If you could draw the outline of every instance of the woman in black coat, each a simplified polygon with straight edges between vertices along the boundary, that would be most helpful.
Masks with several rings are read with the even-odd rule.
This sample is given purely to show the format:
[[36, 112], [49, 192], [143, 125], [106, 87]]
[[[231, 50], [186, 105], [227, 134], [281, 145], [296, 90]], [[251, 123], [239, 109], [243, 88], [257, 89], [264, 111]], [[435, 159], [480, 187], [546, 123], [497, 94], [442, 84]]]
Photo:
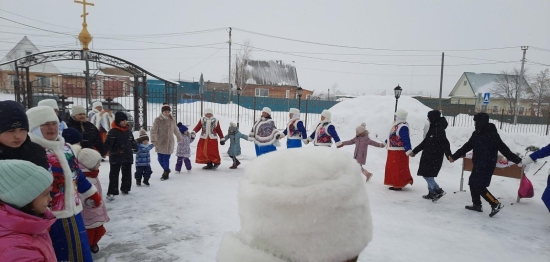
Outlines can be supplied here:
[[106, 150], [102, 141], [99, 131], [95, 125], [88, 121], [85, 113], [85, 109], [81, 106], [73, 106], [71, 117], [68, 119], [67, 124], [68, 127], [73, 128], [77, 130], [82, 134], [83, 138], [81, 144], [82, 148], [88, 148], [93, 149], [99, 152], [102, 157], [105, 158]]
[[474, 116], [475, 126], [475, 130], [468, 142], [464, 145], [452, 155], [450, 161], [452, 162], [460, 157], [464, 157], [467, 152], [473, 149], [473, 154], [472, 158], [473, 168], [469, 179], [469, 183], [473, 205], [464, 208], [475, 211], [482, 212], [482, 203], [479, 197], [483, 197], [492, 207], [491, 217], [500, 211], [504, 206], [486, 189], [490, 186], [491, 179], [497, 162], [498, 152], [502, 153], [508, 160], [517, 164], [521, 162], [521, 158], [512, 152], [508, 147], [501, 139], [495, 125], [489, 122], [489, 115], [485, 113], [479, 113]]
[[437, 177], [442, 165], [444, 155], [448, 158], [451, 156], [450, 145], [446, 135], [445, 129], [447, 128], [448, 124], [445, 118], [441, 117], [441, 113], [437, 110], [433, 110], [428, 113], [428, 119], [430, 123], [429, 129], [423, 141], [415, 148], [414, 148], [412, 156], [416, 155], [421, 151], [423, 151], [418, 172], [418, 176], [423, 176], [428, 184], [429, 193], [421, 197], [426, 199], [430, 199], [435, 202], [445, 194], [445, 193], [436, 182], [434, 178]]

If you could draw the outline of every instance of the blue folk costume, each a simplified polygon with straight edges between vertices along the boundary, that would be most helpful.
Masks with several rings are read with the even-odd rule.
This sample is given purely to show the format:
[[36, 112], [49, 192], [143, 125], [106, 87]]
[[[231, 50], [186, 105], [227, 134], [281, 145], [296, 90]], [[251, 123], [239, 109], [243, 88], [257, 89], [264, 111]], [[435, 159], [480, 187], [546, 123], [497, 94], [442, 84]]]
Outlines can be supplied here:
[[395, 114], [396, 119], [392, 126], [387, 142], [388, 146], [388, 152], [385, 170], [385, 175], [384, 184], [391, 186], [389, 189], [399, 191], [408, 184], [413, 184], [413, 179], [410, 172], [409, 165], [409, 156], [412, 152], [409, 133], [409, 127], [406, 121], [408, 113], [400, 108]]
[[307, 132], [304, 125], [303, 121], [299, 119], [300, 115], [299, 109], [291, 108], [289, 113], [292, 114], [291, 118], [288, 123], [286, 128], [282, 133], [287, 136], [287, 148], [302, 148], [302, 141], [307, 144]]
[[[550, 144], [538, 150], [523, 159], [522, 163], [525, 164], [530, 164], [539, 159], [545, 157], [550, 156]], [[549, 211], [550, 211], [550, 175], [549, 173], [547, 184], [547, 186], [542, 195], [542, 199]]]
[[256, 155], [259, 156], [269, 152], [276, 151], [275, 145], [278, 145], [278, 138], [282, 137], [282, 133], [278, 131], [273, 120], [272, 120], [270, 115], [271, 111], [269, 108], [265, 107], [262, 111], [268, 113], [268, 117], [263, 117], [258, 121], [254, 125], [249, 135], [249, 141], [253, 141], [255, 144]]
[[320, 121], [315, 130], [310, 136], [307, 141], [313, 141], [315, 146], [326, 146], [331, 147], [333, 138], [336, 146], [342, 145], [342, 143], [337, 133], [335, 128], [331, 122], [331, 113], [327, 110], [323, 110], [321, 115], [326, 118]]

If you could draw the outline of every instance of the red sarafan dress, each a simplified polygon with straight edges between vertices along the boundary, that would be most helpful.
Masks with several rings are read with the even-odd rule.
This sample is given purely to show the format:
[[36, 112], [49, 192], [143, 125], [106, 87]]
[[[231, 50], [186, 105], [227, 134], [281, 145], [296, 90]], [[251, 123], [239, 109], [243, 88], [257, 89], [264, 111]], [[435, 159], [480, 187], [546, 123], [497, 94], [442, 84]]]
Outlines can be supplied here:
[[413, 179], [410, 172], [409, 165], [409, 156], [406, 155], [406, 151], [411, 149], [408, 124], [405, 122], [396, 122], [391, 128], [388, 144], [388, 152], [385, 170], [385, 175], [384, 184], [396, 188], [402, 188], [409, 184], [413, 185]]
[[222, 139], [224, 137], [218, 120], [213, 117], [209, 118], [203, 116], [193, 130], [197, 134], [201, 129], [200, 138], [197, 146], [196, 157], [196, 163], [201, 164], [205, 164], [212, 163], [216, 165], [220, 164], [221, 160], [218, 147], [218, 138]]

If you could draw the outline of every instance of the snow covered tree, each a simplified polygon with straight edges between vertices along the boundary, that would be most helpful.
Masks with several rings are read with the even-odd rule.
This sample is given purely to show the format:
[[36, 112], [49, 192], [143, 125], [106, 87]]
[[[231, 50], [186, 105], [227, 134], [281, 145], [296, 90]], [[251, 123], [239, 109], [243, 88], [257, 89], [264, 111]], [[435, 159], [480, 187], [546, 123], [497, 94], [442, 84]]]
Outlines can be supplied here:
[[[515, 113], [515, 108], [520, 98], [525, 91], [527, 87], [525, 79], [520, 81], [520, 69], [514, 69], [511, 71], [502, 71], [500, 76], [497, 79], [495, 84], [491, 90], [491, 93], [495, 94], [496, 97], [504, 100]], [[524, 79], [525, 77], [525, 73], [526, 69], [524, 72]]]
[[542, 116], [541, 105], [545, 103], [548, 104], [550, 101], [550, 69], [545, 69], [547, 70], [542, 71], [538, 74], [534, 76], [530, 85], [527, 89], [527, 94], [528, 92], [529, 97], [532, 101], [537, 107], [537, 112], [536, 110], [538, 116]]
[[250, 77], [250, 72], [247, 68], [247, 60], [250, 60], [253, 47], [252, 48], [250, 40], [246, 40], [239, 51], [236, 56], [235, 66], [233, 70], [233, 78], [235, 82], [235, 89], [240, 87], [243, 92], [247, 86], [247, 81]]

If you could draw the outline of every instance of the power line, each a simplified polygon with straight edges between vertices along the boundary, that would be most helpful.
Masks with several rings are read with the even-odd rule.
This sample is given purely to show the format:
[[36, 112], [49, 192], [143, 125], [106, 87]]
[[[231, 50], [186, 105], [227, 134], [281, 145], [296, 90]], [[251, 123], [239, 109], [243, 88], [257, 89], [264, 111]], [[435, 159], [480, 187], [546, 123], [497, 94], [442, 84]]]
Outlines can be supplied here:
[[15, 23], [21, 25], [26, 26], [32, 28], [41, 30], [53, 33], [75, 37], [76, 35], [71, 34], [67, 33], [59, 32], [45, 29], [37, 27], [36, 27], [22, 23], [15, 21], [2, 17], [0, 17], [0, 19], [1, 19]]
[[535, 64], [545, 66], [550, 66], [549, 64], [545, 64], [537, 62], [532, 60], [526, 59], [527, 61], [533, 64]]
[[531, 46], [532, 49], [539, 51], [546, 52], [550, 52], [550, 49], [540, 48]]
[[2, 9], [0, 9], [0, 11], [1, 11], [12, 14], [13, 15], [25, 18], [31, 20], [46, 24], [55, 26], [69, 29], [76, 30], [80, 30], [78, 29], [72, 28], [58, 25], [54, 24], [53, 24], [39, 20], [38, 20], [24, 16], [18, 14]]
[[[223, 42], [219, 43], [204, 44], [198, 45], [181, 45], [170, 47], [161, 47], [141, 48], [117, 48], [99, 49], [95, 49], [93, 50], [100, 51], [106, 51], [119, 50], [124, 51], [129, 50], [127, 51], [136, 50], [151, 50], [170, 49], [189, 48], [199, 47], [208, 48], [207, 46], [217, 45], [222, 44], [226, 44], [226, 42]], [[209, 48], [213, 48], [215, 47], [211, 47]], [[223, 49], [225, 48], [220, 48]]]
[[[340, 73], [358, 75], [363, 75], [382, 76], [404, 76], [425, 77], [440, 77], [440, 75], [439, 74], [427, 75], [405, 75], [385, 74], [376, 74], [362, 73], [356, 72], [338, 71], [330, 70], [316, 69], [303, 67], [299, 66], [301, 67], [296, 67], [296, 68], [301, 70], [302, 69], [314, 71], [329, 72], [336, 73]], [[444, 75], [447, 76], [459, 76], [457, 75]]]
[[218, 52], [223, 49], [221, 48], [219, 49], [213, 53], [208, 57], [196, 64], [180, 72], [181, 73], [185, 72], [199, 65], [207, 60], [213, 56]]

